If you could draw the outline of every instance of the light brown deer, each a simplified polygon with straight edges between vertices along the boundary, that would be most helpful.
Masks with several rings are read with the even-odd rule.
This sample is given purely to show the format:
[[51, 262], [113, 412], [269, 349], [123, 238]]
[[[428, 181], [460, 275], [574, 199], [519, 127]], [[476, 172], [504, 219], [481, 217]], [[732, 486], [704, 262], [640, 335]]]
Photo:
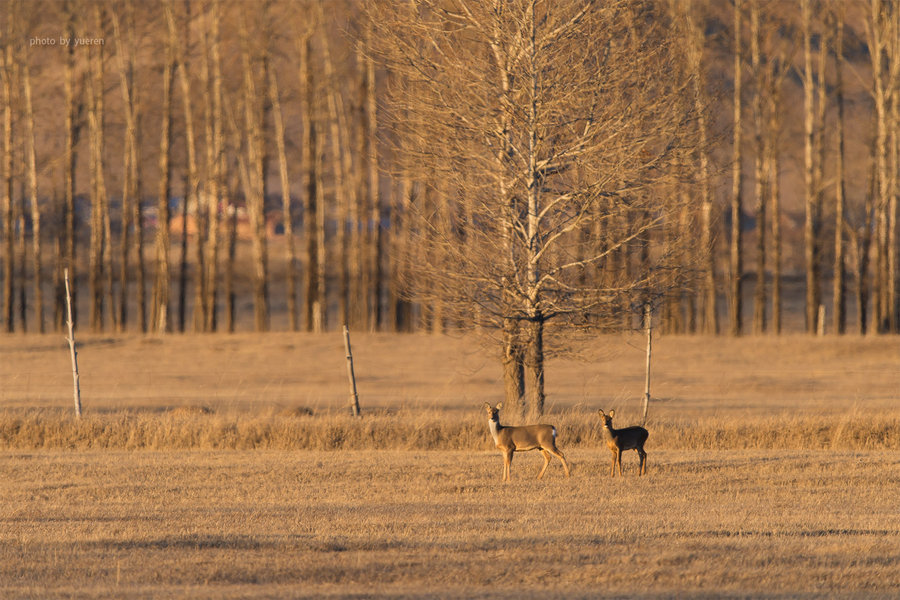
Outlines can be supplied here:
[[617, 467], [619, 475], [623, 476], [621, 461], [621, 455], [623, 451], [633, 449], [638, 453], [640, 460], [639, 476], [644, 474], [646, 469], [646, 459], [647, 455], [643, 448], [649, 434], [645, 428], [638, 426], [633, 426], [620, 429], [613, 428], [612, 423], [615, 411], [611, 409], [608, 415], [600, 408], [599, 413], [602, 423], [603, 436], [613, 456], [611, 472], [611, 476], [615, 476]]
[[483, 405], [489, 416], [489, 429], [497, 447], [503, 453], [504, 459], [503, 481], [510, 481], [510, 465], [514, 452], [539, 449], [544, 459], [544, 463], [538, 475], [538, 479], [542, 478], [550, 461], [551, 455], [557, 457], [563, 465], [567, 477], [570, 476], [570, 467], [563, 454], [556, 446], [556, 429], [553, 425], [541, 424], [522, 426], [504, 426], [499, 423], [499, 410], [503, 407], [501, 402], [494, 408], [487, 402]]

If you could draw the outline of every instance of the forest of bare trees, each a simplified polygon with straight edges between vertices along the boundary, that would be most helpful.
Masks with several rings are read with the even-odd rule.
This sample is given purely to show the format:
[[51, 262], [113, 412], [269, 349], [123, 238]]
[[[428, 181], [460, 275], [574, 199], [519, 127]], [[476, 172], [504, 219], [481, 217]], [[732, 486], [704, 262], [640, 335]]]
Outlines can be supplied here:
[[900, 332], [900, 272], [897, 231], [900, 161], [900, 6], [890, 0], [487, 1], [429, 0], [423, 2], [172, 0], [5, 0], [0, 19], [2, 138], [0, 249], [2, 330], [43, 332], [64, 327], [64, 268], [71, 274], [79, 326], [95, 331], [181, 332], [364, 329], [379, 332], [478, 328], [502, 344], [510, 395], [523, 396], [527, 376], [533, 404], [542, 402], [543, 335], [569, 329], [610, 330], [637, 326], [649, 307], [665, 330], [679, 333]]

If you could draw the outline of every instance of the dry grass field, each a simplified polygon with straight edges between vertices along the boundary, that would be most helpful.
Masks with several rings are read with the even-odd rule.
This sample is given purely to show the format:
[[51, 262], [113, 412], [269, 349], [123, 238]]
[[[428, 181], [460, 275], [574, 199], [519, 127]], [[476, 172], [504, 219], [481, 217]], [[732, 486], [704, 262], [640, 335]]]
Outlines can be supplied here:
[[553, 358], [548, 365], [549, 415], [560, 431], [559, 444], [574, 466], [568, 480], [555, 460], [542, 481], [534, 480], [541, 463], [539, 453], [517, 454], [512, 465], [512, 483], [501, 484], [502, 457], [492, 448], [481, 404], [500, 400], [499, 366], [472, 338], [354, 334], [354, 351], [364, 418], [346, 417], [346, 370], [340, 336], [242, 335], [156, 338], [83, 336], [79, 355], [85, 416], [79, 423], [71, 416], [71, 376], [65, 342], [56, 336], [0, 337], [0, 598], [196, 598], [407, 597], [894, 598], [900, 595], [900, 342], [891, 337], [811, 339], [804, 337], [725, 339], [662, 336], [655, 345], [648, 476], [636, 478], [636, 455], [625, 454], [625, 479], [608, 478], [610, 457], [597, 432], [596, 408], [615, 408], [620, 427], [637, 421], [643, 384], [642, 340], [638, 337], [606, 337], [580, 343], [578, 356]]

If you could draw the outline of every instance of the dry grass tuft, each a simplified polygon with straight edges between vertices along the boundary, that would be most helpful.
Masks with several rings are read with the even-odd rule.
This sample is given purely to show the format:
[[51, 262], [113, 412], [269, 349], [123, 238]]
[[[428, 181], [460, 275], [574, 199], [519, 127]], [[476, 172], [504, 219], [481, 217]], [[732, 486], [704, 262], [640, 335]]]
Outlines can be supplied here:
[[[119, 411], [88, 415], [79, 420], [61, 411], [0, 411], [0, 448], [21, 450], [54, 449], [178, 450], [182, 449], [213, 450], [487, 450], [494, 448], [481, 413], [460, 414], [431, 410], [370, 411], [360, 419], [337, 413], [313, 415], [299, 409], [273, 410], [251, 416], [242, 412], [179, 408], [162, 412]], [[886, 414], [856, 415], [852, 418], [780, 415], [752, 418], [708, 417], [682, 422], [649, 423], [648, 451], [697, 449], [708, 450], [900, 450], [900, 412]], [[584, 411], [566, 410], [545, 419], [558, 427], [560, 448], [603, 448], [597, 417]]]

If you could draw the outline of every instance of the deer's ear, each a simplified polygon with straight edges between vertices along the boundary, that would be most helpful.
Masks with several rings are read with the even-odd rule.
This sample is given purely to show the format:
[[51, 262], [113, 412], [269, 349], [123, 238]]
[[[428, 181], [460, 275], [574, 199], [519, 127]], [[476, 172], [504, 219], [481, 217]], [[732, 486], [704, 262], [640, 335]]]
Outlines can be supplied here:
[[491, 410], [491, 407], [489, 403], [487, 402], [485, 402], [483, 406], [483, 408], [489, 411]]
[[613, 419], [615, 412], [614, 408], [612, 411], [611, 409], [608, 415], [611, 419], [612, 417]]
[[603, 410], [602, 409], [598, 409], [598, 414], [601, 416], [605, 416], [605, 414]]
[[496, 409], [499, 410], [502, 408], [502, 402], [501, 402], [497, 404]]

